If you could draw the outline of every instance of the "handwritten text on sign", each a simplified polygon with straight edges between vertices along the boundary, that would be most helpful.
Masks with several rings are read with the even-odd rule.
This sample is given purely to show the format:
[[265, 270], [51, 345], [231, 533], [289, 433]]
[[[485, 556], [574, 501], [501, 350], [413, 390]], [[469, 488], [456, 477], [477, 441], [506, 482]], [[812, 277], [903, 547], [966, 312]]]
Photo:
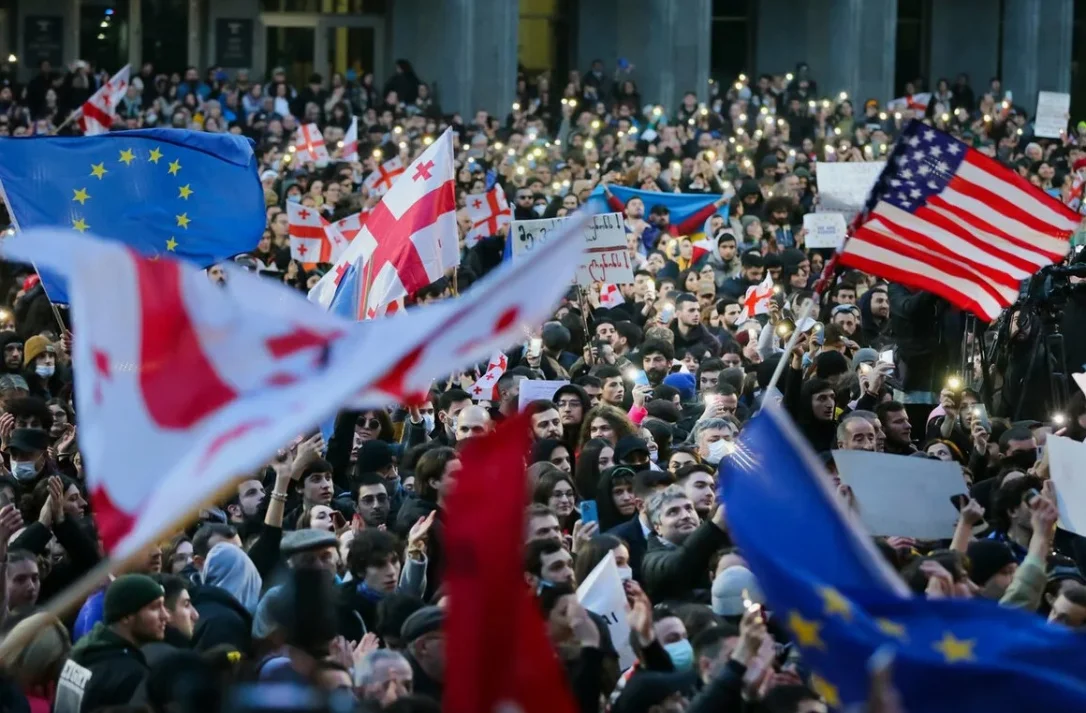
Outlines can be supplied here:
[[[577, 283], [584, 286], [599, 282], [620, 284], [633, 282], [633, 272], [628, 253], [625, 229], [621, 214], [617, 213], [596, 214], [584, 232], [585, 252], [578, 270]], [[528, 258], [535, 247], [546, 242], [565, 218], [514, 221], [512, 227], [512, 251], [514, 263]]]

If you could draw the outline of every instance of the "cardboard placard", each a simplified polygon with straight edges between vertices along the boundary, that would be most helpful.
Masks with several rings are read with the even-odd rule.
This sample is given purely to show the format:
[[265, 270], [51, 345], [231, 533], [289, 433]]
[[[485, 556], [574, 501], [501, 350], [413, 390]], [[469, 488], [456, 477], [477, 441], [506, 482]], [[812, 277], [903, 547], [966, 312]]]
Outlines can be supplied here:
[[816, 171], [819, 194], [818, 212], [837, 212], [845, 214], [847, 221], [860, 212], [865, 204], [873, 186], [886, 165], [886, 161], [832, 163], [817, 162]]
[[843, 243], [847, 234], [847, 227], [844, 215], [836, 212], [822, 212], [804, 214], [803, 227], [807, 230], [804, 244], [806, 248], [823, 248], [838, 249]]
[[570, 382], [563, 380], [539, 380], [525, 379], [520, 382], [520, 386], [518, 398], [518, 410], [523, 410], [527, 405], [533, 401], [542, 399], [547, 400], [551, 400], [558, 389]]
[[[592, 221], [584, 230], [585, 253], [577, 274], [577, 284], [587, 286], [597, 282], [621, 284], [633, 282], [633, 271], [628, 252], [623, 216], [618, 213], [605, 213], [592, 216]], [[566, 218], [517, 221], [512, 222], [512, 253], [514, 262], [528, 258], [535, 246], [546, 242]]]
[[1048, 458], [1050, 478], [1055, 486], [1060, 528], [1079, 535], [1086, 534], [1086, 468], [1081, 464], [1086, 463], [1086, 444], [1064, 437], [1048, 434], [1044, 443]]
[[576, 593], [578, 601], [585, 609], [602, 617], [607, 623], [611, 639], [618, 654], [621, 669], [625, 669], [633, 665], [636, 659], [630, 643], [630, 630], [627, 618], [628, 606], [622, 581], [619, 575], [613, 552], [608, 552], [579, 586]]
[[948, 539], [952, 537], [959, 515], [951, 500], [953, 496], [970, 492], [959, 464], [926, 458], [853, 450], [834, 450], [833, 455], [841, 481], [850, 487], [855, 497], [861, 521], [872, 534], [878, 536], [902, 536], [925, 540]]
[[1038, 95], [1036, 116], [1034, 124], [1034, 136], [1045, 138], [1059, 138], [1067, 129], [1070, 113], [1071, 97], [1069, 93], [1043, 91], [1039, 91]]

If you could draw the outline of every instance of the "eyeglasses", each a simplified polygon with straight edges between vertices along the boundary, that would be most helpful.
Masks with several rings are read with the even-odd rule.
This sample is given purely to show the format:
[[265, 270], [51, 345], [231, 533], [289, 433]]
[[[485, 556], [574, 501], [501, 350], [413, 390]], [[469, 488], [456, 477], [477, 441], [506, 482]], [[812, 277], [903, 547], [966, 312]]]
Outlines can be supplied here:
[[365, 419], [360, 419], [357, 424], [365, 428], [374, 429], [379, 429], [381, 425], [380, 421], [376, 418], [369, 418]]
[[517, 195], [515, 200], [522, 201], [528, 201], [532, 200], [532, 196], [530, 195]]

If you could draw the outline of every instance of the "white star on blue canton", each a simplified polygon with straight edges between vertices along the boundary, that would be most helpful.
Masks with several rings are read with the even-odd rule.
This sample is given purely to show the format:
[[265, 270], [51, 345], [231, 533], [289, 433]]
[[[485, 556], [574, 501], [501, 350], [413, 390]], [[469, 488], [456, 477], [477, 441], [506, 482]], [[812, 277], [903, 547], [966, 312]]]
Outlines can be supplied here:
[[930, 150], [931, 155], [936, 158], [940, 157], [942, 153], [942, 149], [937, 145], [933, 145]]
[[920, 198], [922, 194], [921, 190], [917, 188], [915, 188], [910, 191], [910, 196], [913, 198]]
[[930, 166], [926, 164], [922, 164], [922, 165], [918, 167], [918, 173], [923, 176], [928, 175], [932, 170]]
[[922, 149], [917, 149], [916, 151], [912, 152], [911, 157], [915, 161], [919, 162], [923, 161], [926, 157], [926, 155]]
[[903, 154], [896, 158], [896, 162], [899, 166], [905, 166], [908, 160], [907, 156]]
[[936, 164], [936, 170], [941, 174], [948, 174], [950, 166], [945, 162], [941, 161]]
[[890, 180], [890, 185], [895, 188], [901, 186], [901, 181], [895, 178]]
[[909, 139], [907, 143], [914, 148], [918, 147], [920, 143], [920, 137], [914, 136]]
[[938, 190], [939, 186], [938, 185], [935, 181], [928, 181], [927, 186], [932, 190]]
[[930, 130], [925, 131], [924, 136], [924, 140], [928, 142], [934, 141], [935, 137], [935, 132], [929, 129]]
[[907, 179], [911, 179], [912, 178], [914, 174], [913, 173], [910, 169], [904, 169], [900, 174], [903, 178]]
[[949, 153], [953, 156], [957, 156], [961, 151], [961, 146], [958, 142], [953, 142], [947, 149]]

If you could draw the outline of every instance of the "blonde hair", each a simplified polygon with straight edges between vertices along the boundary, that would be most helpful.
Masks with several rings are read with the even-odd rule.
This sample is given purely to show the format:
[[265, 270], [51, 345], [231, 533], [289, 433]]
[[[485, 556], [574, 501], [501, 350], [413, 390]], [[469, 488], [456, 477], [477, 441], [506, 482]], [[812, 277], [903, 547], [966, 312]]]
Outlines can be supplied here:
[[70, 635], [63, 623], [54, 615], [47, 613], [37, 613], [27, 617], [14, 626], [8, 635], [14, 642], [26, 637], [27, 645], [11, 647], [0, 659], [0, 664], [25, 692], [47, 691], [58, 679], [62, 667], [71, 649]]

